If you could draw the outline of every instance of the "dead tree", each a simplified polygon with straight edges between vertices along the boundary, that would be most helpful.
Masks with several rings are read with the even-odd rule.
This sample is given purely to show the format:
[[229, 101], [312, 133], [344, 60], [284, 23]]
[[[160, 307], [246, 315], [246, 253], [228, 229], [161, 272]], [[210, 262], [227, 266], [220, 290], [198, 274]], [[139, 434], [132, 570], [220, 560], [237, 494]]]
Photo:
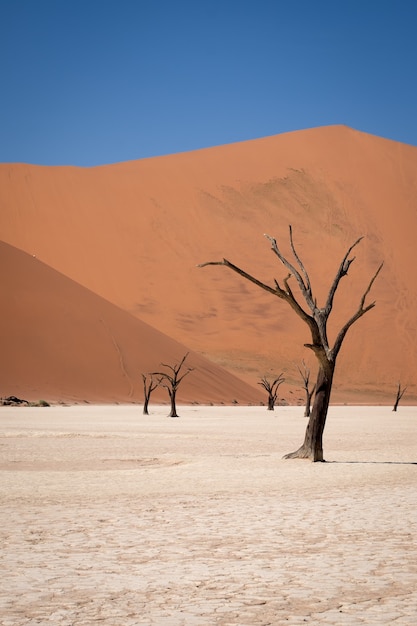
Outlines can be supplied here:
[[148, 375], [142, 373], [143, 384], [144, 394], [144, 399], [143, 414], [149, 415], [148, 408], [151, 394], [159, 385], [161, 381], [160, 379], [154, 381], [153, 374], [149, 374], [150, 378], [148, 381]]
[[399, 381], [398, 385], [395, 403], [394, 404], [393, 411], [396, 412], [400, 401], [404, 394], [407, 388], [408, 387], [401, 388], [401, 384]]
[[268, 405], [267, 409], [273, 411], [275, 406], [276, 401], [279, 387], [285, 380], [282, 372], [278, 377], [271, 381], [265, 376], [257, 384], [261, 385], [268, 393]]
[[161, 363], [162, 366], [169, 369], [171, 373], [163, 372], [153, 372], [153, 375], [160, 377], [160, 382], [159, 384], [167, 389], [170, 398], [171, 408], [169, 417], [178, 417], [176, 409], [176, 395], [178, 387], [186, 375], [187, 375], [195, 368], [189, 368], [180, 376], [181, 369], [189, 353], [187, 353], [182, 359], [179, 364], [173, 366]]
[[309, 418], [311, 411], [311, 400], [314, 394], [316, 387], [315, 383], [311, 390], [309, 386], [310, 376], [310, 370], [303, 361], [302, 360], [303, 370], [298, 366], [297, 367], [303, 381], [303, 387], [305, 391], [305, 399], [306, 397], [304, 416]]
[[[309, 276], [294, 246], [291, 226], [289, 226], [289, 236], [291, 249], [294, 261], [290, 262], [279, 250], [276, 240], [272, 237], [265, 235], [271, 243], [272, 251], [290, 273], [283, 280], [283, 288], [275, 278], [273, 287], [264, 283], [233, 264], [226, 259], [200, 264], [199, 268], [209, 265], [218, 265], [227, 267], [271, 294], [285, 301], [307, 325], [311, 333], [312, 343], [304, 345], [313, 351], [318, 361], [318, 370], [314, 403], [308, 423], [303, 444], [294, 452], [288, 454], [283, 458], [305, 458], [314, 461], [323, 461], [323, 446], [322, 441], [328, 410], [337, 356], [347, 332], [354, 323], [375, 306], [375, 302], [366, 305], [366, 299], [383, 265], [380, 265], [370, 281], [360, 300], [357, 310], [342, 327], [336, 337], [333, 347], [330, 346], [327, 334], [327, 323], [333, 307], [334, 296], [341, 280], [346, 275], [355, 257], [349, 258], [351, 252], [364, 237], [359, 238], [350, 246], [341, 262], [329, 291], [324, 307], [318, 307], [316, 299], [313, 294]], [[301, 305], [290, 285], [290, 278], [294, 277], [305, 303]]]

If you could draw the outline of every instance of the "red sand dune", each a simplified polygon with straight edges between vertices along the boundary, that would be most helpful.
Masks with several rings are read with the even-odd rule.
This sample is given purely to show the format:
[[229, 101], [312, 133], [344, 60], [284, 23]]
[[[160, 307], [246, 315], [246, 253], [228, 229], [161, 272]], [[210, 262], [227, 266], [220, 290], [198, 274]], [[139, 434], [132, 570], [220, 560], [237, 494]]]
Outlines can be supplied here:
[[[254, 386], [264, 373], [284, 371], [287, 381], [282, 388], [285, 398], [300, 397], [300, 381], [296, 366], [304, 359], [315, 369], [314, 356], [302, 345], [310, 340], [307, 328], [285, 304], [221, 267], [196, 268], [197, 263], [226, 257], [267, 283], [287, 275], [272, 252], [263, 232], [275, 236], [284, 252], [288, 252], [288, 225], [292, 223], [297, 250], [306, 265], [318, 300], [322, 301], [346, 249], [360, 236], [366, 236], [355, 250], [356, 259], [337, 293], [331, 335], [356, 309], [361, 296], [381, 260], [386, 264], [370, 295], [378, 304], [348, 332], [337, 366], [333, 401], [392, 402], [398, 381], [410, 385], [404, 400], [415, 401], [417, 281], [415, 260], [417, 165], [417, 148], [362, 133], [346, 127], [331, 126], [186, 153], [92, 168], [44, 167], [21, 164], [0, 164], [0, 223], [2, 240], [24, 251], [137, 318], [242, 377]], [[36, 324], [50, 325], [44, 310], [35, 325], [21, 334], [15, 323], [14, 351], [8, 359], [28, 359], [31, 349], [27, 339], [38, 332]], [[96, 386], [91, 396], [99, 399], [111, 377], [109, 361], [100, 359], [104, 383]], [[78, 389], [75, 373], [69, 368], [55, 389]], [[38, 306], [35, 288], [30, 297], [8, 309], [13, 317], [24, 308]], [[90, 345], [90, 351], [102, 351], [103, 330]], [[81, 329], [70, 321], [75, 344]], [[12, 323], [5, 315], [1, 330], [5, 334]], [[54, 356], [52, 345], [43, 366]], [[16, 269], [12, 263], [8, 270], [12, 278]], [[13, 391], [2, 387], [2, 395]]]
[[[187, 352], [187, 348], [20, 250], [0, 242], [0, 274], [2, 287], [0, 305], [6, 323], [1, 326], [1, 385], [3, 395], [15, 395], [28, 399], [39, 399], [106, 402], [139, 401], [143, 396], [142, 372], [168, 371], [161, 363], [176, 366]], [[180, 373], [185, 373], [188, 367], [194, 368], [184, 379], [178, 391], [178, 401], [221, 402], [258, 403], [263, 394], [198, 354], [190, 352]], [[168, 401], [167, 389], [159, 388], [152, 393], [151, 400]]]

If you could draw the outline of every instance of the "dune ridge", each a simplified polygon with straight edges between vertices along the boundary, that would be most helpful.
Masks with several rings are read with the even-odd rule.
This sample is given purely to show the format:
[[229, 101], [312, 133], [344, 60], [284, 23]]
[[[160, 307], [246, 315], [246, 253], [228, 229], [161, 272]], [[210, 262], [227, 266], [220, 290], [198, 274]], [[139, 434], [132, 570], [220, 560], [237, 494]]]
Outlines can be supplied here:
[[225, 257], [269, 284], [285, 275], [263, 236], [264, 232], [276, 237], [285, 253], [289, 253], [287, 225], [292, 224], [297, 249], [309, 272], [315, 293], [322, 302], [344, 252], [360, 235], [365, 237], [356, 250], [356, 259], [337, 293], [331, 337], [354, 310], [378, 264], [384, 260], [384, 268], [369, 297], [378, 305], [350, 330], [338, 361], [333, 398], [335, 402], [392, 402], [399, 379], [410, 387], [403, 401], [415, 402], [417, 283], [415, 263], [417, 148], [363, 133], [344, 126], [328, 126], [191, 152], [92, 168], [30, 166], [26, 164], [0, 164], [0, 222], [3, 241], [35, 257], [79, 284], [255, 386], [258, 378], [266, 373], [284, 371], [287, 380], [282, 392], [289, 401], [299, 395], [300, 381], [296, 367], [304, 358], [314, 371], [314, 356], [302, 346], [310, 340], [306, 327], [282, 303], [222, 268], [197, 269], [196, 264]]

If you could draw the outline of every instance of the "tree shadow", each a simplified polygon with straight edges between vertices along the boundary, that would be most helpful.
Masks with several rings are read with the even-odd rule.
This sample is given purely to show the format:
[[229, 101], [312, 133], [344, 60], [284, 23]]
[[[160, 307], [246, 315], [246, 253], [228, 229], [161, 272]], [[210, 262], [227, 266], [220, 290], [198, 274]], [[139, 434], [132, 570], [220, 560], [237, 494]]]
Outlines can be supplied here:
[[387, 464], [408, 465], [417, 465], [417, 462], [412, 462], [390, 461], [340, 461], [334, 460], [336, 461], [325, 461], [326, 463], [345, 464]]

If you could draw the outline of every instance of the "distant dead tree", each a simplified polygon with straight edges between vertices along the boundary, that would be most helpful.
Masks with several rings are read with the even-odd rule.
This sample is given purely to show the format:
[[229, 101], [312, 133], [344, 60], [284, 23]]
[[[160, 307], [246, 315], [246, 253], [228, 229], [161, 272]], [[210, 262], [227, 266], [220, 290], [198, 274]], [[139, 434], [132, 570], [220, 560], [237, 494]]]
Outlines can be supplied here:
[[[341, 262], [329, 291], [324, 307], [319, 307], [313, 294], [309, 276], [294, 246], [291, 225], [289, 231], [290, 245], [294, 261], [290, 262], [281, 252], [274, 237], [265, 235], [271, 244], [272, 250], [279, 260], [289, 272], [283, 280], [283, 288], [275, 278], [273, 287], [264, 283], [233, 264], [226, 259], [219, 261], [201, 263], [199, 267], [210, 265], [226, 266], [254, 284], [286, 302], [307, 325], [311, 333], [312, 343], [304, 345], [313, 351], [318, 361], [318, 368], [315, 397], [313, 406], [306, 430], [303, 444], [294, 452], [288, 454], [283, 458], [307, 458], [313, 461], [323, 461], [322, 439], [328, 411], [336, 362], [343, 341], [349, 329], [354, 323], [375, 306], [375, 302], [364, 304], [375, 280], [380, 272], [383, 264], [380, 265], [370, 281], [361, 298], [356, 311], [342, 327], [336, 337], [333, 347], [329, 344], [327, 333], [327, 323], [333, 307], [334, 296], [341, 280], [346, 275], [356, 257], [349, 258], [351, 251], [359, 244], [363, 237], [356, 240], [348, 249]], [[304, 305], [296, 298], [289, 283], [290, 278], [294, 278], [304, 300]]]
[[400, 401], [404, 394], [407, 389], [407, 387], [402, 388], [401, 385], [400, 381], [398, 384], [398, 385], [396, 397], [393, 409], [394, 412], [396, 412]]
[[311, 400], [314, 394], [316, 387], [315, 383], [311, 390], [309, 386], [310, 376], [310, 370], [307, 366], [304, 360], [302, 362], [303, 370], [298, 365], [297, 367], [303, 381], [303, 386], [305, 393], [305, 409], [304, 416], [309, 418], [310, 414], [311, 404]]
[[187, 353], [182, 359], [179, 364], [173, 366], [161, 363], [162, 366], [169, 369], [171, 373], [163, 372], [153, 372], [152, 375], [160, 377], [160, 381], [159, 384], [167, 389], [170, 398], [171, 406], [169, 417], [178, 417], [176, 409], [176, 394], [179, 386], [182, 381], [194, 368], [189, 368], [180, 376], [180, 372], [189, 353]]
[[[154, 379], [152, 374], [142, 374], [144, 394], [144, 399], [143, 414], [147, 415], [149, 414], [148, 409], [151, 394], [159, 385], [162, 379], [154, 380]], [[149, 375], [149, 380], [148, 378]]]
[[263, 387], [267, 391], [268, 395], [268, 405], [267, 409], [273, 411], [275, 406], [276, 401], [279, 387], [285, 380], [282, 372], [279, 376], [272, 380], [269, 380], [266, 376], [262, 377], [260, 382], [256, 383]]

